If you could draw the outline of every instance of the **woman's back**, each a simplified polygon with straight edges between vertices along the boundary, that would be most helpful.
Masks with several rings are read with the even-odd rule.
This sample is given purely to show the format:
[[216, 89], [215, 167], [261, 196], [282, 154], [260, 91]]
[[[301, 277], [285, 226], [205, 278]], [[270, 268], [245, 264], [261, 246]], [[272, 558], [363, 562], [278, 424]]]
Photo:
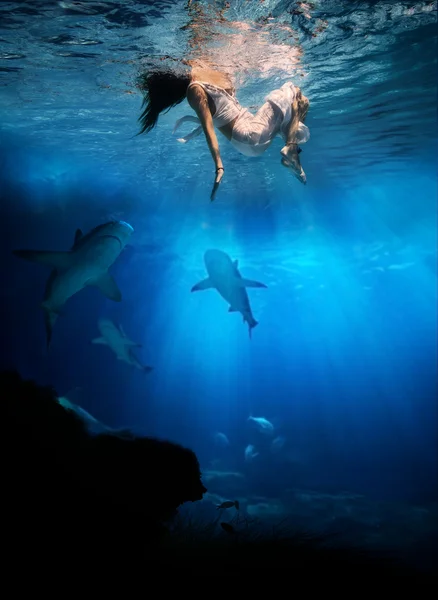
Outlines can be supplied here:
[[211, 84], [217, 87], [226, 90], [230, 94], [234, 94], [234, 88], [232, 84], [231, 80], [226, 74], [212, 69], [206, 68], [193, 67], [191, 74], [191, 81], [193, 82], [197, 81]]

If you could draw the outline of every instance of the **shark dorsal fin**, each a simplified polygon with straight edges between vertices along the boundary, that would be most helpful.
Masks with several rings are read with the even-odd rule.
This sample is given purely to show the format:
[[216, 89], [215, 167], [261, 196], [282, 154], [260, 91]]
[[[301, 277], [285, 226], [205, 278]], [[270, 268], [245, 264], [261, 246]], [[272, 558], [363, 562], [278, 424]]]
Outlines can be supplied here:
[[78, 228], [75, 233], [74, 244], [75, 246], [78, 242], [83, 237], [83, 233], [82, 230]]

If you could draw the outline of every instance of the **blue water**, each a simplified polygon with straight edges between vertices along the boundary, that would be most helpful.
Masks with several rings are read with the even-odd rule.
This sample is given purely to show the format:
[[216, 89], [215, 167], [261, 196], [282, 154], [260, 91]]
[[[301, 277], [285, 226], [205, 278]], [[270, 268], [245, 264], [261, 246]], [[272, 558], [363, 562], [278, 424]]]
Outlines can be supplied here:
[[[197, 31], [186, 2], [33, 2], [0, 2], [0, 110], [1, 368], [17, 368], [23, 376], [54, 386], [59, 395], [68, 396], [105, 425], [180, 442], [197, 452], [209, 491], [204, 504], [237, 497], [253, 516], [304, 515], [321, 527], [342, 515], [367, 525], [370, 539], [395, 511], [381, 506], [398, 507], [397, 535], [415, 539], [433, 530], [436, 522], [437, 484], [437, 91], [436, 2], [317, 2], [314, 6], [293, 2], [233, 2], [218, 23], [219, 3], [195, 3], [205, 11]], [[226, 172], [215, 203], [208, 202], [215, 169], [202, 135], [183, 147], [171, 136], [175, 120], [191, 112], [186, 101], [162, 117], [150, 135], [135, 137], [142, 98], [134, 83], [139, 71], [161, 56], [184, 57], [204, 57], [233, 75], [241, 104], [254, 108], [271, 91], [292, 78], [311, 100], [307, 121], [312, 135], [301, 156], [308, 182], [304, 187], [280, 164], [280, 139], [261, 158], [242, 157], [223, 139], [219, 140]], [[47, 354], [41, 305], [48, 269], [12, 257], [13, 248], [69, 250], [77, 228], [87, 231], [111, 219], [123, 219], [134, 227], [133, 239], [110, 270], [124, 295], [120, 305], [105, 298], [94, 287], [85, 289], [69, 300], [55, 327], [51, 349]], [[213, 247], [238, 260], [242, 276], [266, 283], [267, 289], [247, 289], [257, 325], [250, 340], [246, 326], [215, 290], [191, 293], [191, 287], [206, 276], [202, 255]], [[129, 338], [143, 345], [135, 351], [140, 361], [155, 368], [149, 375], [119, 361], [108, 347], [92, 344], [101, 316], [122, 325]], [[250, 415], [270, 419], [276, 430], [272, 438], [258, 432], [247, 419]], [[251, 443], [260, 454], [251, 462], [245, 461], [244, 450]], [[229, 447], [220, 447], [213, 436], [220, 431], [228, 437]], [[276, 453], [271, 443], [279, 435], [286, 441]]]

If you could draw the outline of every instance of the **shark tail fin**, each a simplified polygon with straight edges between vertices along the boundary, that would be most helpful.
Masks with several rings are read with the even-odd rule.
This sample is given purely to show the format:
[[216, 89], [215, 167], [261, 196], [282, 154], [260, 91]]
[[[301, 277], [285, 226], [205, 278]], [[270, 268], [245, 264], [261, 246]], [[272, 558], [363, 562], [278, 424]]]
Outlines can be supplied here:
[[252, 339], [252, 329], [258, 325], [258, 321], [254, 319], [255, 318], [251, 316], [250, 318], [244, 320], [246, 320], [248, 324], [248, 326], [249, 338]]
[[51, 311], [42, 305], [42, 307], [44, 310], [44, 317], [46, 333], [46, 349], [49, 350], [51, 344], [53, 329], [55, 324], [58, 317], [58, 313]]

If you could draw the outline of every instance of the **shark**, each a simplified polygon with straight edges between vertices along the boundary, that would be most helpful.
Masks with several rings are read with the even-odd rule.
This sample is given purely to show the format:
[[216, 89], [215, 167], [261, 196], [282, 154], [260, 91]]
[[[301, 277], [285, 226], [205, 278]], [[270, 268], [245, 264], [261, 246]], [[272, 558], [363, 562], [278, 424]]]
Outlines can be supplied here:
[[122, 327], [115, 325], [110, 319], [101, 318], [98, 322], [98, 326], [101, 336], [92, 340], [92, 343], [106, 345], [115, 353], [118, 359], [147, 373], [152, 371], [153, 367], [142, 365], [132, 351], [135, 347], [139, 348], [142, 345], [134, 342], [127, 337]]
[[223, 298], [230, 304], [229, 308], [229, 312], [240, 312], [243, 317], [243, 321], [248, 324], [249, 337], [251, 338], [251, 330], [259, 324], [255, 319], [252, 313], [246, 288], [268, 288], [265, 284], [255, 281], [243, 278], [238, 269], [238, 260], [233, 260], [224, 252], [219, 250], [211, 249], [205, 252], [204, 257], [204, 261], [208, 277], [194, 285], [191, 290], [192, 292], [210, 289], [216, 289]]
[[114, 429], [106, 425], [99, 421], [84, 409], [70, 399], [77, 395], [77, 389], [67, 392], [66, 396], [61, 396], [57, 397], [57, 401], [63, 408], [76, 414], [84, 423], [88, 432], [92, 435], [109, 434], [126, 437], [132, 437], [133, 434], [128, 429]]
[[118, 257], [128, 242], [134, 230], [131, 225], [123, 221], [112, 221], [96, 227], [85, 235], [80, 228], [76, 230], [73, 246], [67, 251], [14, 250], [13, 254], [19, 258], [51, 267], [52, 270], [47, 281], [42, 304], [45, 320], [47, 350], [50, 346], [54, 326], [62, 308], [68, 299], [87, 286], [95, 286], [109, 299], [120, 303], [122, 297], [121, 293], [113, 277], [109, 274], [108, 270]]
[[70, 401], [67, 396], [61, 396], [56, 398], [60, 405], [67, 410], [74, 412], [78, 416], [79, 416], [86, 426], [88, 431], [93, 434], [108, 433], [114, 431], [109, 427], [100, 422], [96, 419], [90, 414], [79, 406]]

